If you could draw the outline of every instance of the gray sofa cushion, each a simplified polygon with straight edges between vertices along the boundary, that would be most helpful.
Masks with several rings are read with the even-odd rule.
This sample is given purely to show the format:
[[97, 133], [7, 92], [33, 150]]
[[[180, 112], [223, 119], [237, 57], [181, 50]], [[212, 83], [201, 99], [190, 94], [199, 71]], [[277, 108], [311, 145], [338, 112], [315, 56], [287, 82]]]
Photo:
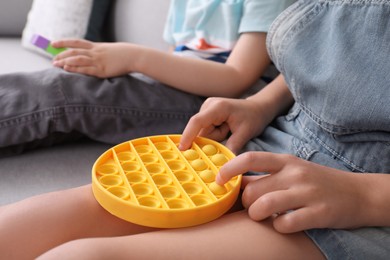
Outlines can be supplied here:
[[1, 38], [0, 43], [0, 48], [1, 58], [3, 62], [0, 62], [0, 74], [3, 74], [15, 72], [28, 72], [40, 70], [52, 67], [50, 59], [42, 56], [38, 54], [22, 48], [20, 41], [20, 38]]
[[26, 23], [28, 13], [30, 9], [32, 4], [32, 0], [0, 0], [0, 36], [20, 36]]
[[37, 149], [17, 156], [0, 158], [0, 174], [1, 178], [0, 185], [0, 206], [10, 203], [35, 195], [56, 190], [80, 186], [91, 183], [91, 174], [92, 166], [96, 159], [105, 151], [112, 146], [88, 141], [82, 141], [82, 142], [59, 145], [53, 147]]

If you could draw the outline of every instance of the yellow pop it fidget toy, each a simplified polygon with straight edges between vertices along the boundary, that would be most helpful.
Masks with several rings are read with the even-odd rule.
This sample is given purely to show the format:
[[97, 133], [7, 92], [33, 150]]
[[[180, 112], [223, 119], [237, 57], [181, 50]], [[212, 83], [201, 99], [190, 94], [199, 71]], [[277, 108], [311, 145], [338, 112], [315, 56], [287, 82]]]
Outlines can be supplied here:
[[108, 150], [99, 157], [92, 168], [92, 185], [94, 196], [101, 205], [113, 215], [133, 223], [146, 226], [161, 228], [177, 228], [197, 225], [211, 221], [219, 217], [231, 208], [237, 198], [241, 182], [241, 176], [235, 177], [223, 186], [215, 184], [215, 178], [221, 166], [234, 157], [234, 154], [220, 143], [201, 137], [196, 138], [191, 148], [185, 151], [181, 151], [177, 148], [181, 135], [161, 135], [135, 139], [120, 144]]

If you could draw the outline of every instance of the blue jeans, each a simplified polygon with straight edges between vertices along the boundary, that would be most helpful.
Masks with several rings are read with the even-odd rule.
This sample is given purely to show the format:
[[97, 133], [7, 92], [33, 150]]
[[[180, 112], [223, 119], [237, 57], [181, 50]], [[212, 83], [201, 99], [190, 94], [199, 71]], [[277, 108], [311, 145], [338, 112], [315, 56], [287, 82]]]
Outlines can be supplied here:
[[142, 80], [136, 77], [126, 76], [107, 79], [100, 79], [83, 75], [64, 72], [64, 70], [54, 68], [32, 73], [17, 73], [0, 76], [0, 101], [2, 108], [0, 112], [0, 157], [16, 153], [39, 146], [46, 146], [66, 140], [74, 140], [82, 137], [86, 137], [102, 142], [114, 144], [138, 137], [159, 134], [181, 133], [190, 117], [197, 112], [205, 98], [186, 93], [164, 85], [152, 80]]
[[[247, 144], [244, 150], [262, 150], [280, 153], [289, 153], [316, 163], [360, 174], [365, 173], [390, 173], [390, 58], [390, 1], [378, 0], [300, 0], [279, 16], [273, 24], [267, 38], [268, 49], [274, 63], [283, 74], [296, 102], [288, 114], [279, 118], [258, 137]], [[328, 259], [390, 259], [390, 228], [374, 227], [349, 230], [317, 229], [305, 231]]]

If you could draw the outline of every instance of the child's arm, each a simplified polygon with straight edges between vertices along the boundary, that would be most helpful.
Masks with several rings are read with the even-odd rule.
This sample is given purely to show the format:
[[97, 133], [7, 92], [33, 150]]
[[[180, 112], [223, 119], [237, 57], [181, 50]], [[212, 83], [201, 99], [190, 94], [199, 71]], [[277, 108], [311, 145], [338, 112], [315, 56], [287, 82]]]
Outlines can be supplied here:
[[190, 147], [191, 143], [197, 135], [200, 135], [220, 141], [224, 140], [231, 131], [231, 134], [227, 141], [226, 146], [230, 148], [233, 152], [238, 152], [246, 142], [253, 137], [259, 135], [263, 130], [274, 118], [287, 110], [293, 104], [293, 99], [291, 94], [287, 87], [282, 74], [272, 82], [256, 94], [244, 100], [240, 100], [220, 98], [209, 98], [202, 106], [199, 113], [193, 116], [189, 121], [183, 133], [180, 144], [180, 149], [184, 150]]
[[83, 40], [65, 40], [51, 43], [55, 48], [73, 48], [55, 56], [54, 65], [63, 68], [68, 71], [86, 74], [103, 78], [122, 75], [132, 72], [140, 72], [161, 82], [190, 93], [205, 96], [237, 97], [258, 80], [270, 61], [265, 46], [266, 33], [255, 33], [243, 33], [237, 43], [225, 64], [199, 59], [181, 57], [143, 46], [126, 43], [95, 43]]

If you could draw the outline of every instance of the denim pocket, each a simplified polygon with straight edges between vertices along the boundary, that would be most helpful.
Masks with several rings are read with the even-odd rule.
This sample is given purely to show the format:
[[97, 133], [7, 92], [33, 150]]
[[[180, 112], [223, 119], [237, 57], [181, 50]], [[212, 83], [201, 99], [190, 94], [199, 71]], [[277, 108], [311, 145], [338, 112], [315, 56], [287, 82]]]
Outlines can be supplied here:
[[286, 115], [285, 115], [284, 119], [287, 121], [291, 121], [295, 120], [298, 116], [300, 114], [301, 110], [297, 104], [295, 104], [290, 110], [288, 114]]

